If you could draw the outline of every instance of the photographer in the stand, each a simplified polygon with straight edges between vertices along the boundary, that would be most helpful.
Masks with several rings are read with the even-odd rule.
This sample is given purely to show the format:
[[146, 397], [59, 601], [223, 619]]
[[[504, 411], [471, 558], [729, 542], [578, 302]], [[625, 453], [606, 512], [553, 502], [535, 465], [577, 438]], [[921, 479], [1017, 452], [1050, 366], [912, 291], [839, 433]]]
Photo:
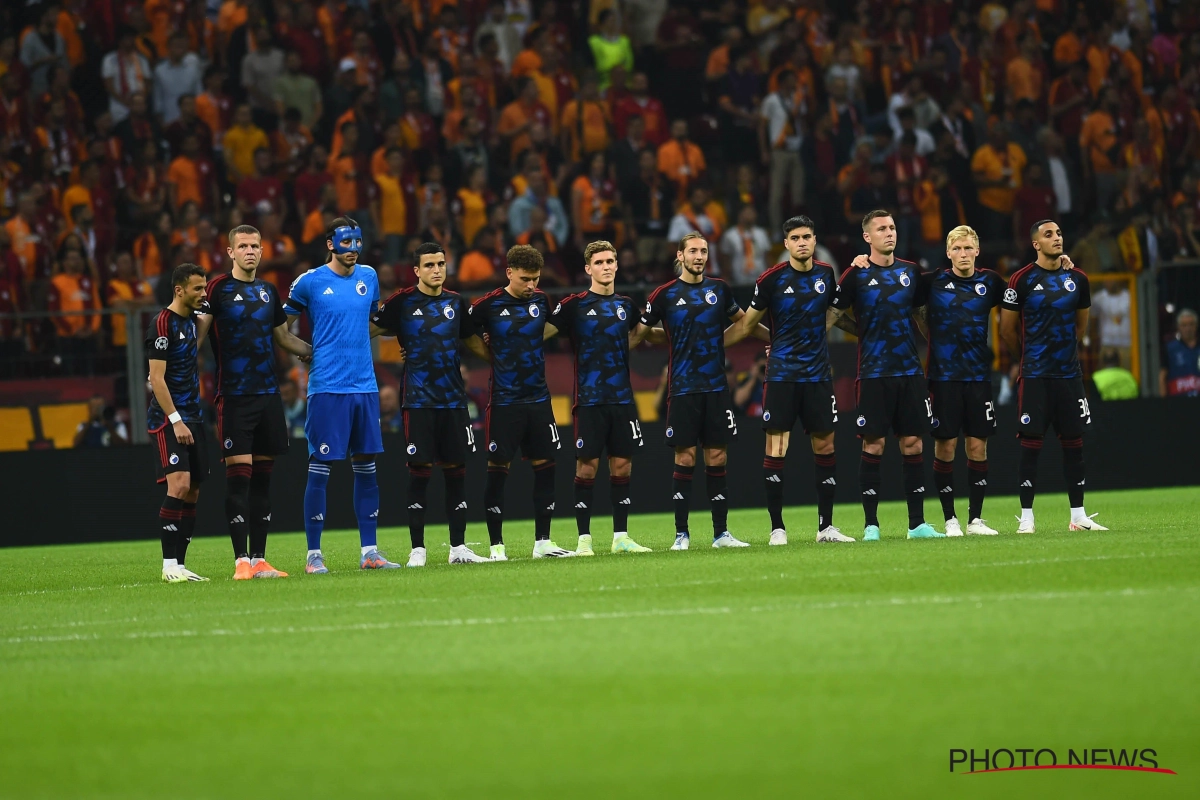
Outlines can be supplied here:
[[73, 444], [74, 448], [102, 448], [129, 445], [128, 431], [124, 423], [117, 421], [115, 409], [107, 404], [104, 396], [96, 395], [89, 399], [88, 419], [78, 425]]

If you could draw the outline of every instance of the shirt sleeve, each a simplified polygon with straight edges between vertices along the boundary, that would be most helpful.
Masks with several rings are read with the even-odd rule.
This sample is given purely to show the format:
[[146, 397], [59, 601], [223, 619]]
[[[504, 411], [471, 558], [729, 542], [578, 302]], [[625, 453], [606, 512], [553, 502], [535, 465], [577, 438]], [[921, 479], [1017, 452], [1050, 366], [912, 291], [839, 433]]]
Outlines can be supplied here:
[[465, 299], [460, 296], [457, 301], [459, 307], [456, 312], [459, 314], [459, 339], [464, 340], [478, 333], [477, 322], [473, 314], [471, 314], [471, 304]]
[[1002, 277], [997, 273], [993, 272], [989, 272], [988, 281], [988, 288], [989, 294], [992, 299], [992, 307], [1000, 307], [1006, 287], [1006, 283]]
[[490, 302], [487, 296], [477, 300], [469, 306], [468, 313], [472, 320], [472, 324], [474, 327], [474, 332], [482, 337], [488, 332], [487, 325], [488, 306]]
[[622, 297], [621, 302], [626, 309], [628, 329], [632, 331], [640, 322], [639, 316], [636, 312], [636, 307], [632, 299], [626, 297]]
[[845, 271], [835, 290], [832, 307], [843, 310], [853, 309], [856, 297], [857, 282], [855, 272], [857, 268], [852, 266]]
[[273, 285], [269, 285], [269, 291], [272, 299], [273, 313], [273, 328], [287, 323], [288, 319], [277, 289]]
[[1008, 283], [1004, 291], [1001, 304], [1001, 308], [1013, 311], [1019, 312], [1023, 305], [1025, 298], [1025, 293], [1023, 288], [1023, 284], [1020, 279], [1021, 275], [1014, 275]]
[[371, 315], [371, 322], [378, 327], [395, 334], [399, 327], [399, 311], [401, 303], [401, 299], [398, 295], [388, 301]]
[[650, 297], [640, 318], [640, 323], [652, 327], [658, 323], [663, 317], [662, 307], [664, 292], [660, 291], [656, 291]]
[[918, 308], [927, 304], [929, 299], [931, 289], [935, 277], [935, 273], [922, 273], [918, 272], [916, 276], [916, 286], [913, 297], [913, 307]]
[[1091, 307], [1092, 301], [1090, 290], [1090, 282], [1087, 276], [1079, 270], [1073, 270], [1075, 280], [1078, 284], [1079, 298], [1076, 308], [1078, 310], [1087, 309]]
[[742, 310], [735, 297], [732, 288], [726, 283], [722, 282], [722, 291], [724, 295], [724, 307], [726, 316], [731, 318], [741, 312]]
[[568, 335], [572, 333], [576, 299], [574, 296], [569, 296], [556, 305], [550, 315], [548, 323], [554, 326], [560, 333]]
[[310, 294], [309, 287], [312, 280], [307, 272], [297, 277], [293, 282], [289, 290], [289, 296], [284, 306], [286, 314], [299, 315], [308, 309]]
[[170, 338], [169, 323], [168, 326], [167, 335], [158, 335], [158, 320], [156, 319], [147, 328], [144, 350], [148, 359], [166, 361], [168, 358]]

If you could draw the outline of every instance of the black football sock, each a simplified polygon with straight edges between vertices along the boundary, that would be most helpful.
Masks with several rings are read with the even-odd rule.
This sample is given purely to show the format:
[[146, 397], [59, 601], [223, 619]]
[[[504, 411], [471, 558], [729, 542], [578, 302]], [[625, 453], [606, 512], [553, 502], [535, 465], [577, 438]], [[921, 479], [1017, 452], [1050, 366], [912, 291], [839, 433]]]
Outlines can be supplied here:
[[764, 484], [766, 492], [768, 513], [770, 517], [772, 530], [785, 530], [782, 510], [783, 504], [783, 473], [786, 461], [782, 458], [773, 458], [768, 456], [764, 458], [763, 466], [764, 472]]
[[969, 484], [969, 522], [981, 518], [983, 506], [987, 488], [988, 468], [987, 460], [977, 461], [969, 459], [967, 463]]
[[443, 473], [445, 484], [445, 509], [448, 522], [450, 543], [451, 547], [457, 547], [465, 544], [465, 537], [468, 507], [465, 497], [465, 465], [443, 467]]
[[909, 530], [913, 530], [920, 525], [925, 523], [923, 504], [925, 495], [924, 462], [923, 454], [903, 456], [903, 477], [908, 509]]
[[1085, 465], [1083, 459], [1083, 441], [1081, 437], [1066, 438], [1059, 436], [1062, 449], [1063, 471], [1064, 477], [1067, 487], [1070, 507], [1074, 509], [1084, 507], [1085, 481]]
[[408, 524], [412, 548], [424, 548], [425, 519], [427, 504], [427, 492], [432, 472], [431, 467], [427, 465], [409, 465], [410, 478], [408, 493]]
[[718, 537], [727, 531], [728, 500], [726, 496], [727, 488], [726, 466], [706, 466], [706, 486], [710, 499], [714, 538]]
[[535, 515], [535, 540], [541, 541], [550, 539], [551, 526], [555, 504], [555, 474], [556, 462], [548, 461], [533, 467], [534, 473], [534, 482], [533, 495]]
[[248, 557], [249, 513], [249, 490], [252, 473], [252, 464], [235, 464], [226, 466], [226, 487], [225, 510], [232, 547], [236, 559]]
[[864, 511], [864, 526], [879, 526], [878, 515], [879, 493], [881, 486], [880, 466], [881, 457], [863, 451], [861, 455], [859, 476], [862, 504]]
[[488, 464], [484, 496], [486, 522], [491, 546], [503, 544], [503, 526], [504, 490], [508, 474], [508, 466]]
[[578, 536], [591, 535], [590, 526], [593, 499], [594, 479], [587, 479], [576, 476], [574, 480], [574, 505]]
[[1019, 487], [1021, 509], [1032, 509], [1034, 504], [1036, 489], [1038, 460], [1043, 446], [1043, 438], [1020, 435], [1021, 452], [1018, 477], [1020, 482]]
[[196, 520], [196, 503], [183, 502], [181, 508], [181, 517], [179, 535], [176, 546], [176, 560], [180, 566], [184, 566], [187, 551], [193, 537]]
[[613, 533], [628, 533], [628, 517], [631, 504], [630, 485], [630, 476], [625, 476], [610, 476], [610, 499], [612, 507], [613, 523]]
[[694, 466], [683, 466], [677, 463], [674, 465], [673, 480], [673, 496], [676, 533], [689, 533], [688, 520], [689, 516], [690, 496], [693, 482]]
[[163, 559], [177, 559], [177, 548], [181, 524], [183, 499], [166, 496], [162, 504], [159, 513], [160, 535]]
[[271, 517], [270, 486], [274, 460], [254, 461], [249, 489], [249, 552], [252, 559], [256, 558], [261, 559], [265, 558], [265, 551]]
[[826, 455], [814, 454], [818, 505], [818, 532], [833, 524], [833, 513], [836, 490], [836, 455], [832, 453]]
[[944, 517], [947, 521], [956, 516], [954, 506], [953, 462], [934, 458], [933, 467], [935, 485], [942, 508]]

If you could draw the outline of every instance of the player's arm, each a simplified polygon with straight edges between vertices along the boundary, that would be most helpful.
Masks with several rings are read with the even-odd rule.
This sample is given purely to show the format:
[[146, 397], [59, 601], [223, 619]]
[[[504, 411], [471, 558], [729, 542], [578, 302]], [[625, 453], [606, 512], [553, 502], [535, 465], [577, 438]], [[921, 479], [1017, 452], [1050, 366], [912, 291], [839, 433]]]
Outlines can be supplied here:
[[289, 321], [285, 321], [273, 329], [273, 338], [276, 344], [286, 351], [298, 357], [303, 361], [311, 360], [313, 352], [311, 344], [294, 335], [289, 329]]
[[929, 339], [929, 334], [927, 318], [927, 306], [923, 305], [914, 310], [912, 316], [917, 325], [919, 330], [924, 338]]
[[[739, 311], [732, 319], [732, 323], [724, 332], [724, 345], [728, 347], [741, 341], [752, 335], [766, 341], [770, 342], [770, 331], [760, 323], [765, 314], [765, 309], [758, 309], [751, 306], [748, 311]], [[766, 335], [764, 339], [763, 331]]]
[[636, 348], [643, 340], [655, 344], [663, 344], [667, 342], [666, 332], [660, 324], [664, 314], [662, 306], [661, 290], [656, 290], [649, 299], [638, 323], [629, 334], [629, 348]]
[[1021, 350], [1019, 331], [1020, 317], [1020, 312], [1002, 307], [1000, 317], [1000, 336], [1013, 359], [1020, 358]]
[[[724, 296], [724, 309], [731, 327], [738, 325], [740, 321], [744, 319], [746, 313], [737, 302], [729, 285], [722, 282], [722, 292]], [[766, 342], [770, 344], [771, 338], [770, 331], [762, 324], [747, 328], [749, 335]], [[727, 327], [726, 336], [729, 332]]]
[[481, 359], [489, 363], [493, 362], [490, 350], [478, 334], [474, 334], [462, 340], [465, 347], [472, 353]]
[[194, 315], [194, 321], [196, 325], [197, 335], [197, 350], [201, 349], [211, 328], [213, 320], [212, 314], [206, 310], [206, 313], [202, 313]]
[[1076, 279], [1078, 286], [1078, 299], [1076, 309], [1076, 322], [1077, 336], [1080, 341], [1086, 341], [1088, 330], [1091, 301], [1090, 288], [1090, 282], [1085, 274], [1079, 273]]
[[[156, 400], [170, 422], [172, 416], [179, 417], [166, 383], [166, 360], [150, 357], [149, 362], [149, 375], [151, 387]], [[189, 445], [194, 441], [190, 430], [185, 423], [180, 420], [172, 423], [175, 438], [180, 444]]]
[[858, 338], [858, 331], [856, 322], [852, 309], [842, 309], [830, 307], [826, 313], [826, 331], [835, 326], [844, 331]]
[[1087, 337], [1089, 330], [1089, 317], [1090, 309], [1085, 308], [1076, 310], [1076, 322], [1077, 336], [1081, 342]]

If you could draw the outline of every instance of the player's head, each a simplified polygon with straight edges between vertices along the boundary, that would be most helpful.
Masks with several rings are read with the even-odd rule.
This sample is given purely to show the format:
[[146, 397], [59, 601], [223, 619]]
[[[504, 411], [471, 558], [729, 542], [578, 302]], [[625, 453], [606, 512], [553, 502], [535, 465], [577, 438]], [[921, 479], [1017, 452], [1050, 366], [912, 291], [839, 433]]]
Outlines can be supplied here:
[[896, 226], [892, 215], [887, 210], [874, 210], [865, 215], [862, 222], [863, 238], [870, 245], [873, 252], [886, 256], [891, 255], [895, 249], [897, 238]]
[[343, 216], [334, 219], [331, 224], [331, 228], [326, 238], [326, 246], [329, 254], [328, 258], [335, 259], [345, 266], [351, 266], [356, 263], [363, 245], [361, 228], [356, 220]]
[[419, 282], [429, 288], [438, 288], [444, 284], [446, 277], [446, 258], [444, 249], [441, 245], [433, 242], [426, 242], [417, 247], [413, 254], [416, 262], [414, 269]]
[[678, 244], [676, 259], [681, 265], [681, 273], [686, 272], [694, 276], [704, 275], [707, 266], [708, 256], [708, 242], [700, 232], [693, 231], [684, 235]]
[[206, 284], [206, 274], [203, 268], [193, 263], [184, 263], [175, 267], [172, 273], [172, 280], [174, 296], [186, 309], [195, 310], [200, 308], [204, 300]]
[[979, 252], [979, 238], [975, 230], [969, 226], [961, 225], [952, 229], [948, 234], [946, 240], [946, 254], [951, 263], [952, 267], [964, 271], [973, 268]]
[[812, 258], [816, 247], [815, 224], [808, 216], [799, 215], [790, 218], [783, 223], [784, 244], [793, 261], [802, 262]]
[[532, 297], [538, 285], [544, 263], [544, 259], [541, 253], [535, 248], [529, 245], [516, 245], [509, 249], [506, 255], [507, 267], [506, 272], [509, 282], [508, 290], [513, 296], [523, 299]]
[[256, 269], [261, 257], [262, 248], [260, 230], [245, 224], [234, 227], [229, 231], [227, 253], [236, 266], [243, 270], [253, 273]]
[[1064, 238], [1060, 227], [1054, 220], [1046, 219], [1034, 223], [1030, 229], [1030, 235], [1033, 248], [1041, 256], [1049, 258], [1056, 258], [1062, 255], [1064, 251]]
[[615, 278], [618, 268], [617, 253], [613, 244], [604, 240], [590, 242], [584, 249], [585, 271], [591, 278], [593, 283], [605, 287], [609, 287], [615, 282]]

